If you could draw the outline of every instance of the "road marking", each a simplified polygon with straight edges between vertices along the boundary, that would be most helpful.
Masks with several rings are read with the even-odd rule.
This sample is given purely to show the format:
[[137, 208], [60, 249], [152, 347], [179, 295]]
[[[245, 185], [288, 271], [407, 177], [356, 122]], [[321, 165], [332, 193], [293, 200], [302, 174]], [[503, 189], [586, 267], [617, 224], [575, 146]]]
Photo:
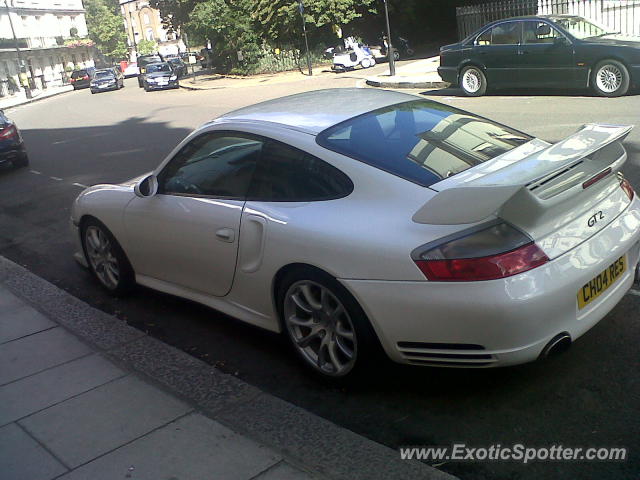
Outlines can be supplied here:
[[52, 176], [48, 178], [50, 178], [50, 179], [58, 181], [62, 181], [64, 179], [57, 177]]
[[135, 148], [137, 149], [124, 150], [120, 151], [103, 153], [98, 156], [103, 157], [110, 157], [124, 155], [132, 153], [136, 153], [144, 151], [144, 149], [140, 148]]
[[41, 174], [41, 172], [34, 170], [30, 170], [31, 173], [39, 175]]
[[72, 185], [83, 188], [88, 188], [88, 186], [80, 183], [73, 183]]

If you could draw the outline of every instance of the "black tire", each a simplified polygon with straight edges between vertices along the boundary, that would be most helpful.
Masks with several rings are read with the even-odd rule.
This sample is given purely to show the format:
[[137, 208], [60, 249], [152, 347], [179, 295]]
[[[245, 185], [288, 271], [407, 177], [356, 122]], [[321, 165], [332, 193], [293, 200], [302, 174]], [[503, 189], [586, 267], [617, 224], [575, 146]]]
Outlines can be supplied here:
[[150, 90], [150, 89], [147, 85], [143, 85], [145, 86], [143, 87], [145, 91], [145, 92], [149, 92]]
[[[334, 278], [323, 271], [312, 268], [300, 267], [285, 274], [279, 283], [276, 293], [277, 304], [280, 317], [282, 332], [292, 349], [301, 360], [305, 367], [321, 378], [335, 382], [361, 375], [366, 366], [376, 362], [383, 358], [382, 351], [378, 338], [366, 315], [354, 297]], [[353, 327], [351, 331], [355, 339], [351, 345], [354, 356], [353, 362], [344, 371], [337, 374], [333, 372], [323, 370], [303, 351], [294, 338], [295, 334], [291, 325], [285, 321], [285, 315], [292, 301], [288, 296], [297, 286], [307, 282], [325, 288], [341, 303], [347, 313], [346, 320], [350, 322], [347, 328]], [[332, 340], [337, 344], [337, 334], [325, 330], [323, 335], [317, 338], [321, 344], [325, 336], [330, 337], [327, 343]], [[325, 359], [330, 347], [326, 346]], [[314, 325], [318, 325], [316, 321], [314, 316]], [[334, 344], [334, 355], [337, 350]], [[334, 330], [338, 325], [334, 323]]]
[[96, 94], [97, 92], [93, 90], [91, 90], [91, 94]]
[[467, 96], [476, 97], [484, 95], [487, 90], [487, 80], [481, 68], [474, 66], [467, 66], [460, 71], [459, 82], [460, 87]]
[[29, 160], [28, 156], [26, 152], [23, 152], [14, 160], [12, 162], [13, 167], [18, 168], [23, 168], [28, 166], [29, 164]]
[[[92, 218], [82, 222], [80, 231], [81, 237], [81, 241], [84, 255], [93, 276], [103, 288], [113, 296], [121, 296], [130, 292], [135, 285], [135, 275], [130, 263], [123, 250], [115, 238], [106, 226], [95, 218]], [[109, 251], [116, 261], [118, 272], [117, 282], [111, 286], [103, 280], [97, 270], [95, 262], [90, 258], [87, 236], [87, 232], [91, 229], [98, 229], [108, 239], [109, 245]]]
[[628, 91], [630, 86], [631, 80], [629, 72], [625, 65], [618, 61], [614, 60], [605, 60], [598, 63], [592, 72], [591, 83], [592, 88], [597, 95], [605, 97], [616, 97], [625, 95]]

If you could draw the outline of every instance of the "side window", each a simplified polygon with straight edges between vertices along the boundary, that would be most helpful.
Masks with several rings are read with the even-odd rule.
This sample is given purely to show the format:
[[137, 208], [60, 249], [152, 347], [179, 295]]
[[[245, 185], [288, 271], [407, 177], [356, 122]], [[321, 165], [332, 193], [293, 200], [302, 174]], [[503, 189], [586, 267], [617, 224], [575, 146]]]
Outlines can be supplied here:
[[213, 132], [201, 135], [185, 145], [165, 167], [159, 175], [159, 193], [183, 195], [202, 195], [236, 199], [245, 199], [259, 157], [263, 146], [263, 142], [248, 137], [244, 137], [239, 134]]
[[259, 168], [257, 169], [249, 196], [250, 199], [262, 201], [314, 201], [334, 199], [346, 196], [352, 192], [353, 184], [349, 178], [338, 169], [307, 153], [290, 146], [272, 140], [265, 146]]
[[491, 34], [492, 30], [488, 29], [479, 36], [477, 37], [476, 44], [479, 45], [490, 45], [491, 43]]
[[523, 31], [523, 43], [528, 44], [549, 44], [554, 43], [555, 39], [561, 36], [561, 34], [547, 23], [541, 22], [530, 22], [524, 22]]
[[520, 43], [520, 31], [522, 22], [508, 22], [495, 26], [491, 31], [491, 45], [512, 45]]

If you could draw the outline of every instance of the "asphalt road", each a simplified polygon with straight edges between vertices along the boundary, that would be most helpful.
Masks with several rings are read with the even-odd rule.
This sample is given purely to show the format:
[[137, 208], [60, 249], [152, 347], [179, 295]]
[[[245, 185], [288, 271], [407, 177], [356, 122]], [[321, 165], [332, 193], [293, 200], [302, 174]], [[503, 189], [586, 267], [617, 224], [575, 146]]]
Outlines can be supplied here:
[[[317, 88], [353, 86], [361, 82], [349, 75], [301, 79], [291, 83], [193, 92], [184, 90], [144, 93], [129, 79], [122, 91], [92, 95], [85, 89], [7, 111], [22, 130], [32, 161], [30, 169], [0, 171], [0, 253], [89, 303], [228, 372], [234, 373], [248, 382], [374, 440], [393, 447], [404, 445], [449, 445], [458, 441], [474, 447], [521, 444], [527, 446], [628, 447], [630, 457], [626, 462], [517, 463], [446, 463], [438, 467], [466, 479], [538, 479], [542, 478], [629, 479], [638, 477], [640, 462], [639, 297], [629, 294], [603, 321], [574, 344], [567, 354], [542, 362], [517, 367], [489, 370], [452, 370], [385, 365], [358, 383], [335, 388], [307, 375], [279, 336], [256, 329], [199, 305], [142, 288], [126, 299], [114, 299], [105, 294], [73, 260], [68, 226], [69, 206], [84, 185], [121, 181], [152, 169], [189, 130], [231, 109], [278, 96]], [[454, 89], [435, 92], [418, 92], [492, 118], [551, 141], [559, 140], [587, 122], [638, 123], [640, 96], [609, 99], [581, 96], [581, 92], [527, 92], [501, 93], [477, 99], [461, 98]], [[635, 187], [640, 187], [640, 129], [632, 133], [626, 144], [631, 156], [625, 170]]]

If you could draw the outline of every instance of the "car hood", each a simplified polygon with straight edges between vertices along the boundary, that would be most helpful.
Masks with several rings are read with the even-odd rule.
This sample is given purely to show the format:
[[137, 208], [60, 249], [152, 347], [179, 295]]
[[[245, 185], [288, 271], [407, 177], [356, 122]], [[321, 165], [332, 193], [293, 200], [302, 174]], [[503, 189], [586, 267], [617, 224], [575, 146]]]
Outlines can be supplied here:
[[620, 34], [612, 34], [600, 37], [587, 38], [582, 41], [589, 43], [605, 45], [618, 46], [624, 46], [631, 47], [640, 48], [640, 37], [627, 36]]

